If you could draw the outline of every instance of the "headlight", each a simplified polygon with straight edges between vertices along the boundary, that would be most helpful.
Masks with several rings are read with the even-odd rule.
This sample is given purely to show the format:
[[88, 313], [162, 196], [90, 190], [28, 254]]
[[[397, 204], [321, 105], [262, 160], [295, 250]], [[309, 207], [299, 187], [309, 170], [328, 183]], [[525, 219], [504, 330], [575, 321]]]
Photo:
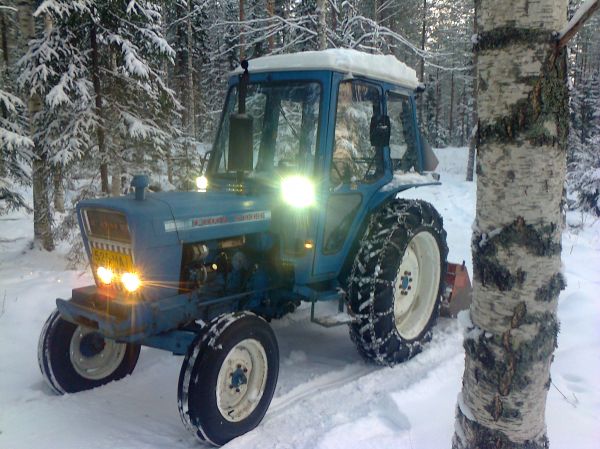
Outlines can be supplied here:
[[196, 178], [196, 185], [198, 189], [198, 190], [203, 192], [206, 191], [206, 190], [208, 186], [208, 178], [207, 180], [206, 176], [203, 175]]
[[121, 277], [121, 281], [125, 289], [129, 292], [134, 292], [140, 287], [142, 283], [140, 278], [138, 274], [126, 272]]
[[97, 269], [96, 273], [99, 279], [102, 283], [107, 285], [111, 284], [114, 274], [112, 270], [108, 268], [101, 266]]
[[283, 179], [281, 183], [282, 196], [284, 201], [290, 205], [295, 207], [302, 208], [315, 204], [315, 189], [313, 183], [306, 177], [295, 175]]

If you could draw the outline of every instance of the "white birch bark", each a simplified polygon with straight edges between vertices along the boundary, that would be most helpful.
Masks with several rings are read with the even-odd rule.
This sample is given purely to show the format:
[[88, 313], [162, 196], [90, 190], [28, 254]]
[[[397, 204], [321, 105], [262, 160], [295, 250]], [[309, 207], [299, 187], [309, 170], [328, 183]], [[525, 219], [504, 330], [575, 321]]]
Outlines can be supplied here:
[[550, 366], [558, 329], [556, 311], [558, 295], [564, 284], [560, 271], [561, 208], [565, 170], [565, 149], [567, 120], [565, 55], [556, 51], [550, 39], [552, 32], [561, 29], [566, 21], [566, 0], [481, 0], [476, 7], [478, 35], [477, 51], [479, 136], [477, 170], [477, 211], [473, 242], [474, 274], [474, 296], [470, 311], [472, 326], [465, 337], [466, 358], [462, 392], [459, 396], [453, 448], [549, 448], [544, 420], [545, 404], [550, 381]]

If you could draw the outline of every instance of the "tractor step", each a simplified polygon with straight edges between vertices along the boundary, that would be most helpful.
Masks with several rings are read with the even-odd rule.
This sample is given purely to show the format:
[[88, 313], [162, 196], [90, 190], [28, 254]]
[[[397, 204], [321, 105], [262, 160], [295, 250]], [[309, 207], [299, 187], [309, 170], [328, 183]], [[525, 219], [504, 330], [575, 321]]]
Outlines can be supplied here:
[[[344, 325], [348, 325], [355, 319], [344, 310], [344, 294], [338, 292], [336, 298], [338, 302], [337, 310], [333, 311], [331, 305], [335, 301], [311, 301], [311, 314], [310, 318], [312, 322], [326, 328], [329, 328]], [[316, 316], [315, 311], [317, 302], [319, 302], [325, 306], [329, 305], [329, 310], [327, 310], [328, 314]]]

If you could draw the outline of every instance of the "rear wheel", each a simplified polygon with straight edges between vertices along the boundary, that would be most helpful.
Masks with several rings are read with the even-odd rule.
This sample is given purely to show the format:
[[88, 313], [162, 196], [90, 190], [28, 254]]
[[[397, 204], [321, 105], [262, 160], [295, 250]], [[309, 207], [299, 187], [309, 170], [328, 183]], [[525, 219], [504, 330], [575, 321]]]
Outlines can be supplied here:
[[358, 250], [347, 282], [349, 307], [357, 319], [350, 327], [350, 335], [363, 358], [378, 364], [390, 365], [407, 360], [421, 351], [422, 345], [431, 338], [431, 330], [438, 316], [446, 268], [446, 258], [447, 254], [446, 237], [441, 217], [431, 205], [425, 202], [412, 200], [394, 200], [372, 216]]
[[140, 345], [120, 343], [105, 338], [96, 330], [76, 325], [61, 318], [59, 313], [56, 309], [47, 320], [40, 336], [38, 347], [38, 362], [42, 373], [49, 386], [58, 394], [71, 393], [91, 389], [122, 378], [131, 373], [137, 363], [140, 351]]
[[181, 418], [187, 428], [199, 438], [215, 445], [222, 445], [256, 427], [265, 415], [274, 393], [278, 377], [279, 359], [277, 342], [271, 328], [262, 318], [250, 313], [235, 313], [219, 317], [203, 334], [199, 335], [190, 347], [182, 365], [178, 387], [178, 404]]

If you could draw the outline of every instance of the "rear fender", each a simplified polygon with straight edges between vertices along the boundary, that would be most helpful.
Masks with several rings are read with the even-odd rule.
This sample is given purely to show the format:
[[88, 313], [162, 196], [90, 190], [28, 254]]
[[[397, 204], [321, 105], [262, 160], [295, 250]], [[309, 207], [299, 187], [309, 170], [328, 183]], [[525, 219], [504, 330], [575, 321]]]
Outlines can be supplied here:
[[366, 212], [361, 224], [356, 229], [355, 234], [348, 236], [353, 240], [353, 244], [347, 254], [339, 274], [338, 279], [343, 284], [354, 259], [357, 250], [372, 214], [375, 213], [388, 202], [396, 198], [397, 194], [408, 189], [433, 185], [442, 185], [431, 173], [422, 174], [416, 173], [409, 173], [407, 174], [395, 174], [391, 181], [383, 186], [371, 197], [365, 206]]

